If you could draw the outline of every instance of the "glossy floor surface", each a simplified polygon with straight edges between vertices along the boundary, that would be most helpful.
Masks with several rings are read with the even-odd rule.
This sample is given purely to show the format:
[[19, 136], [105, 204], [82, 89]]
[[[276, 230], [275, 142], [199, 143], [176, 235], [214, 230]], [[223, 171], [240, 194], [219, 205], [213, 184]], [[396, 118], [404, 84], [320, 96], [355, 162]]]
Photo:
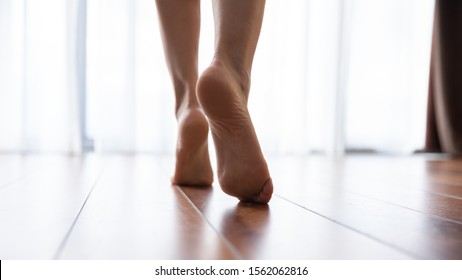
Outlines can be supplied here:
[[393, 157], [381, 156], [350, 156], [340, 159], [317, 157], [287, 157], [269, 158], [269, 164], [276, 190], [270, 205], [244, 204], [222, 193], [218, 186], [199, 188], [172, 186], [169, 179], [173, 164], [172, 158], [149, 155], [89, 155], [77, 157], [45, 155], [0, 155], [0, 259], [462, 259], [462, 160], [432, 156]]

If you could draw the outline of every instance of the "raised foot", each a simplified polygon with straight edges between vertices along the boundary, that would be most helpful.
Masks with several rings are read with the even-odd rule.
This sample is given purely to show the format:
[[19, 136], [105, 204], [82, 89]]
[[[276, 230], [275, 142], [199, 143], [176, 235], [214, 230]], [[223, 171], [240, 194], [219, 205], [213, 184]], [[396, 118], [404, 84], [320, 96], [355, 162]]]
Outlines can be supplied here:
[[247, 202], [268, 203], [273, 193], [273, 187], [268, 168], [260, 147], [247, 107], [248, 85], [236, 72], [222, 64], [212, 64], [200, 77], [197, 84], [197, 93], [199, 102], [208, 118], [217, 154], [218, 178], [221, 187], [225, 193]]
[[178, 185], [186, 185], [209, 186], [213, 183], [213, 174], [209, 157], [207, 140], [208, 134], [208, 123], [204, 114], [200, 108], [187, 108], [179, 111], [177, 115], [178, 125], [178, 136], [176, 154], [175, 172], [172, 178], [172, 183]]

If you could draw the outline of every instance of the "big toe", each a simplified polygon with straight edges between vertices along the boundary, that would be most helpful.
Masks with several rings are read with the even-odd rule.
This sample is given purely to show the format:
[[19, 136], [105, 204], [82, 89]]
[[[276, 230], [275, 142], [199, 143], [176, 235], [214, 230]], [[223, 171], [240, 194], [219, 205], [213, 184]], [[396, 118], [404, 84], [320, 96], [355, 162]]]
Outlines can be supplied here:
[[246, 202], [250, 202], [257, 203], [266, 204], [271, 200], [273, 192], [273, 183], [271, 178], [268, 178], [263, 185], [260, 192], [256, 195], [252, 197], [246, 198], [240, 198], [241, 201]]

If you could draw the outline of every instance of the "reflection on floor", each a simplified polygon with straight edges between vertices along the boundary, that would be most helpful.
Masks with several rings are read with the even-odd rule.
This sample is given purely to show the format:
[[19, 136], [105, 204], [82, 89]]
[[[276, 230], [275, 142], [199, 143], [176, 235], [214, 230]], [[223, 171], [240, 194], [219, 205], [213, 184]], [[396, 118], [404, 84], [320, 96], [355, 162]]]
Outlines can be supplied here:
[[276, 189], [273, 199], [269, 205], [245, 204], [223, 194], [218, 186], [198, 188], [170, 186], [169, 175], [173, 162], [171, 158], [146, 155], [88, 155], [80, 157], [49, 155], [0, 155], [0, 259], [415, 259], [462, 259], [462, 160], [425, 156], [399, 157], [373, 156], [351, 156], [341, 159], [318, 157], [292, 157], [270, 158], [269, 163]]

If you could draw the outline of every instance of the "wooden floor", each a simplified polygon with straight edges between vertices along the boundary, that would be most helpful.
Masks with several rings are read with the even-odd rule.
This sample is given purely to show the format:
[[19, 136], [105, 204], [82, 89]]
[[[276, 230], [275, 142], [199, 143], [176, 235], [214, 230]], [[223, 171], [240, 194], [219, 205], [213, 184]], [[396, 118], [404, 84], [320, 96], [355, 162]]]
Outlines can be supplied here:
[[170, 186], [169, 175], [174, 162], [171, 158], [148, 155], [89, 155], [80, 157], [33, 155], [5, 155], [0, 155], [0, 259], [462, 259], [462, 160], [425, 156], [402, 157], [372, 156], [350, 156], [343, 159], [332, 159], [320, 157], [292, 157], [270, 158], [269, 162], [276, 189], [273, 199], [269, 205], [244, 204], [222, 193], [219, 187], [199, 188]]

